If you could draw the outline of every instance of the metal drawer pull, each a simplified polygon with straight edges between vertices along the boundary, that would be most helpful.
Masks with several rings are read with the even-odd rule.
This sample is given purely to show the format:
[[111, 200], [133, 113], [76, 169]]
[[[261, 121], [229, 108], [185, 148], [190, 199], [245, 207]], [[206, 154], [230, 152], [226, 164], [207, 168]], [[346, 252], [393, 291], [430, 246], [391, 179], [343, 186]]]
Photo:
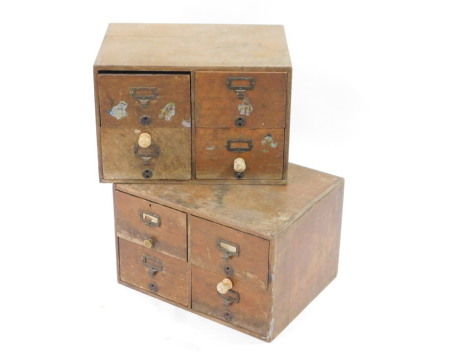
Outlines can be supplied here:
[[140, 217], [141, 221], [145, 223], [147, 225], [153, 227], [160, 227], [161, 225], [161, 220], [160, 216], [153, 213], [151, 213], [144, 211], [140, 211]]
[[152, 100], [156, 99], [158, 95], [158, 91], [156, 87], [133, 87], [131, 88], [130, 89], [130, 95], [134, 100], [138, 100], [140, 103], [142, 108], [145, 109], [147, 108], [150, 100]]
[[227, 88], [231, 90], [235, 90], [238, 99], [244, 99], [244, 95], [245, 91], [254, 89], [255, 83], [255, 79], [252, 77], [228, 77], [226, 82]]
[[143, 148], [138, 145], [137, 144], [134, 148], [134, 153], [136, 157], [138, 157], [142, 158], [143, 164], [144, 165], [149, 165], [151, 159], [157, 157], [159, 154], [159, 149], [156, 145], [152, 145], [146, 148]]
[[157, 272], [162, 272], [164, 268], [163, 264], [160, 260], [144, 255], [141, 259], [148, 272], [149, 276], [153, 277], [155, 276]]
[[217, 247], [221, 252], [222, 250], [223, 256], [226, 260], [227, 259], [234, 256], [239, 256], [240, 252], [240, 248], [238, 244], [231, 243], [227, 241], [218, 238], [217, 243]]
[[235, 152], [244, 152], [252, 150], [253, 144], [252, 140], [244, 140], [238, 139], [240, 140], [227, 140], [227, 142], [226, 147], [228, 151]]

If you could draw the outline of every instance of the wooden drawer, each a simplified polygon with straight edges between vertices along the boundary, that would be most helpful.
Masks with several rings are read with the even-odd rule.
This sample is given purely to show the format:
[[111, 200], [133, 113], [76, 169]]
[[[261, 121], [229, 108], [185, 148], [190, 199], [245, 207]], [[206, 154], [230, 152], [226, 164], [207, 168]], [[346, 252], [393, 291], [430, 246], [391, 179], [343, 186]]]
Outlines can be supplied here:
[[134, 243], [118, 238], [119, 280], [125, 283], [136, 287], [149, 293], [157, 295], [185, 306], [189, 305], [189, 263], [151, 250]]
[[232, 128], [236, 127], [249, 128], [284, 128], [286, 123], [287, 74], [278, 72], [261, 73], [257, 72], [224, 72], [210, 71], [210, 72], [196, 72], [195, 108], [196, 127], [217, 128]]
[[115, 219], [116, 235], [121, 238], [134, 243], [140, 246], [149, 248], [150, 253], [161, 252], [187, 261], [187, 216], [185, 213], [118, 191], [114, 193], [115, 211]]
[[182, 128], [184, 121], [191, 122], [190, 99], [190, 75], [182, 73], [176, 74], [140, 74], [136, 72], [131, 74], [116, 73], [110, 74], [98, 74], [99, 104], [100, 121], [102, 127], [126, 128], [157, 127], [170, 128]]
[[234, 160], [242, 157], [246, 165], [242, 178], [245, 179], [262, 179], [279, 180], [283, 178], [284, 148], [284, 129], [214, 129], [198, 128], [196, 131], [196, 179], [237, 179], [237, 175], [234, 170]]
[[250, 285], [239, 280], [229, 279], [233, 284], [232, 290], [224, 294], [219, 293], [217, 289], [218, 284], [228, 277], [215, 273], [193, 265], [191, 278], [192, 296], [192, 308], [196, 311], [198, 311], [218, 319], [240, 327], [245, 328], [264, 336], [268, 333], [269, 325], [269, 309], [271, 302], [267, 291]]
[[216, 223], [193, 216], [190, 217], [190, 244], [191, 262], [199, 266], [219, 274], [234, 277], [238, 280], [266, 289], [268, 282], [268, 273], [269, 241], [260, 238]]
[[[186, 180], [191, 178], [191, 129], [161, 128], [147, 128], [139, 130], [126, 128], [127, 129], [110, 128], [102, 127], [101, 132], [101, 137], [103, 168], [103, 176], [110, 180], [117, 180], [128, 177], [151, 180], [159, 179], [164, 180]], [[150, 146], [145, 149], [139, 148], [139, 136], [143, 133], [147, 133], [150, 137]]]

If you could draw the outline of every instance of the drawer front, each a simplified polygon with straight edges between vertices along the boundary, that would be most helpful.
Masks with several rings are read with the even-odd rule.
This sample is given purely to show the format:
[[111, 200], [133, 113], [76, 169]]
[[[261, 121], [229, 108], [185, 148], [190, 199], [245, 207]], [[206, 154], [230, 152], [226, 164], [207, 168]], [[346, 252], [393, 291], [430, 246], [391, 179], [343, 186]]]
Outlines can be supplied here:
[[161, 252], [187, 261], [187, 217], [185, 213], [115, 190], [114, 194], [116, 234], [118, 237], [149, 248], [150, 252]]
[[189, 305], [189, 265], [187, 262], [158, 253], [131, 242], [121, 239], [118, 240], [119, 254], [119, 272], [120, 280], [153, 294], [160, 296], [185, 306]]
[[196, 179], [236, 179], [241, 177], [235, 172], [234, 163], [235, 159], [240, 158], [244, 160], [246, 167], [243, 172], [242, 179], [270, 179], [277, 180], [282, 179], [283, 173], [284, 141], [284, 129], [256, 129], [252, 130], [230, 129], [214, 129], [196, 128]]
[[196, 217], [190, 216], [190, 257], [192, 263], [209, 270], [222, 275], [227, 275], [241, 281], [266, 289], [268, 281], [268, 271], [269, 241]]
[[228, 277], [204, 269], [197, 266], [192, 266], [192, 307], [193, 309], [234, 325], [245, 328], [256, 333], [266, 336], [269, 326], [269, 314], [271, 302], [267, 291], [250, 285], [241, 281], [234, 279], [229, 279], [233, 286], [227, 293], [221, 294], [218, 290], [218, 284]]
[[190, 104], [190, 74], [98, 74], [99, 106], [101, 126], [106, 127], [132, 128], [147, 127], [181, 127], [185, 124], [190, 124], [191, 119]]
[[[148, 128], [139, 130], [126, 128], [127, 129], [101, 127], [101, 153], [103, 178], [109, 180], [121, 180], [166, 179], [182, 180], [191, 179], [191, 128]], [[142, 137], [145, 132], [149, 146], [145, 148], [141, 147]]]
[[286, 123], [287, 73], [283, 72], [254, 73], [250, 72], [210, 72], [196, 72], [195, 97], [195, 118], [196, 127], [227, 128], [239, 127], [246, 128], [284, 128]]

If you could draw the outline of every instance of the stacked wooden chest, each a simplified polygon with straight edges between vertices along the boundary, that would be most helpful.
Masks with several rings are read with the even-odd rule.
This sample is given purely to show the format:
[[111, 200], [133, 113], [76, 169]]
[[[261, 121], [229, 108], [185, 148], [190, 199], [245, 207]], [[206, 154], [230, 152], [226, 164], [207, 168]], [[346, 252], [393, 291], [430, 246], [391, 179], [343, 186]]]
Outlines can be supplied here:
[[335, 277], [337, 270], [344, 179], [288, 163], [291, 64], [282, 26], [222, 25], [111, 24], [108, 29], [94, 66], [96, 113], [100, 178], [101, 182], [114, 182], [114, 198], [119, 282], [123, 284], [269, 342]]

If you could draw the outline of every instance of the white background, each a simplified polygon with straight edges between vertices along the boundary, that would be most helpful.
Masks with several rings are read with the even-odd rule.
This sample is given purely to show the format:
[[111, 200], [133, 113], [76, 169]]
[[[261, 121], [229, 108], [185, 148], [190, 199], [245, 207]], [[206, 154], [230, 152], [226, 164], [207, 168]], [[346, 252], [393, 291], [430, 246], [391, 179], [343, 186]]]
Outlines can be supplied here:
[[[47, 1], [3, 1], [0, 13], [0, 94], [1, 134], [0, 351], [43, 351], [282, 351], [304, 348], [314, 351], [470, 351], [470, 312], [469, 139], [470, 101], [470, 10], [467, 1], [279, 1], [106, 1], [77, 2]], [[93, 95], [92, 66], [108, 22], [243, 23], [285, 24], [294, 71], [290, 155], [290, 161], [346, 178], [346, 186], [339, 276], [270, 345], [263, 342], [116, 284], [111, 185], [98, 183]]]

